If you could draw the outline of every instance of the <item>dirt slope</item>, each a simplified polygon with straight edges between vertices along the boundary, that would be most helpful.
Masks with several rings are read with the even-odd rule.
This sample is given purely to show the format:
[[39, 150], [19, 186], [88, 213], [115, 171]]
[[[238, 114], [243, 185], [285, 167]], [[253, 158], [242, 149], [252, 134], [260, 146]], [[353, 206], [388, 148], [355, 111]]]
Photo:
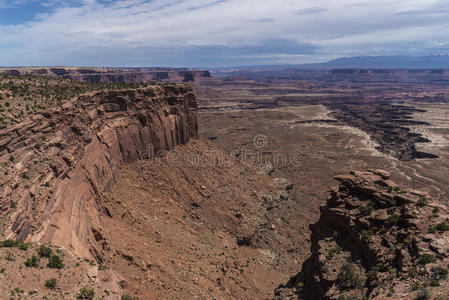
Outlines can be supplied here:
[[200, 138], [177, 147], [175, 152], [160, 160], [138, 162], [128, 165], [121, 170], [122, 175], [115, 188], [105, 196], [107, 209], [112, 213], [105, 226], [104, 236], [111, 250], [107, 252], [105, 264], [118, 271], [128, 283], [127, 289], [144, 299], [166, 298], [257, 299], [273, 297], [274, 288], [294, 272], [297, 240], [288, 224], [276, 218], [275, 207], [292, 203], [288, 196], [289, 186], [283, 179], [275, 179], [260, 173], [257, 169], [241, 164], [210, 143]]

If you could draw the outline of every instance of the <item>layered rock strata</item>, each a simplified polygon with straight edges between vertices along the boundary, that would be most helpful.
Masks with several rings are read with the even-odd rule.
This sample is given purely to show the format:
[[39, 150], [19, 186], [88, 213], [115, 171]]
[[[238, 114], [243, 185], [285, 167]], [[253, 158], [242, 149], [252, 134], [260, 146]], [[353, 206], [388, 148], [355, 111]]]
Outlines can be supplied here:
[[168, 150], [197, 136], [196, 97], [189, 87], [182, 85], [164, 85], [135, 90], [105, 91], [90, 93], [69, 101], [63, 106], [53, 111], [36, 115], [27, 121], [10, 128], [0, 131], [0, 162], [2, 166], [0, 177], [0, 211], [2, 221], [0, 231], [4, 238], [16, 238], [21, 240], [50, 242], [66, 248], [78, 256], [101, 258], [102, 252], [108, 247], [102, 236], [102, 219], [111, 214], [103, 205], [102, 192], [112, 187], [116, 181], [122, 164], [134, 161], [141, 157], [156, 154], [161, 150]]
[[381, 170], [372, 170], [365, 172], [355, 172], [335, 177], [340, 183], [339, 187], [332, 188], [326, 204], [321, 207], [321, 216], [318, 222], [311, 226], [311, 257], [303, 264], [301, 273], [291, 279], [286, 286], [292, 288], [289, 293], [283, 286], [277, 291], [278, 295], [289, 296], [293, 298], [312, 299], [426, 299], [448, 294], [449, 287], [447, 266], [449, 261], [449, 228], [447, 207], [436, 202], [420, 192], [403, 190], [390, 180], [388, 172]]
[[200, 81], [211, 77], [210, 72], [205, 70], [174, 69], [164, 68], [127, 68], [123, 69], [115, 68], [93, 68], [71, 67], [37, 67], [35, 68], [0, 68], [0, 74], [16, 76], [23, 75], [34, 75], [55, 76], [78, 81], [87, 82], [118, 83], [167, 82], [189, 82]]

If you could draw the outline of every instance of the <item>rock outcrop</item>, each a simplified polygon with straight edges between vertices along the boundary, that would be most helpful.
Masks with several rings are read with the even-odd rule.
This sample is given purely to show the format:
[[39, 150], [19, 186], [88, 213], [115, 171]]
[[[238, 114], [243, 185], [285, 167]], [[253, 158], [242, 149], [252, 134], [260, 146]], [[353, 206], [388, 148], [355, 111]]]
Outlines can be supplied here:
[[27, 121], [0, 131], [0, 162], [2, 166], [0, 177], [0, 207], [1, 221], [0, 228], [4, 238], [16, 238], [21, 240], [50, 242], [63, 247], [80, 256], [101, 259], [102, 251], [108, 247], [102, 236], [102, 219], [107, 218], [110, 213], [103, 205], [103, 192], [114, 186], [121, 165], [148, 156], [155, 155], [162, 150], [168, 150], [193, 138], [197, 137], [196, 98], [190, 87], [182, 85], [164, 85], [140, 89], [90, 93], [71, 100], [61, 107], [53, 111], [36, 115]]
[[301, 273], [291, 279], [287, 285], [278, 289], [277, 294], [286, 297], [305, 299], [424, 299], [448, 294], [449, 285], [446, 279], [448, 275], [447, 265], [449, 261], [449, 224], [447, 220], [449, 216], [446, 206], [441, 205], [420, 192], [401, 190], [389, 177], [389, 173], [382, 170], [372, 170], [365, 172], [354, 171], [349, 174], [334, 177], [340, 182], [339, 187], [332, 188], [326, 205], [321, 207], [321, 216], [318, 222], [311, 226], [311, 256], [303, 265]]
[[0, 69], [0, 74], [4, 74], [16, 76], [23, 75], [33, 75], [56, 76], [83, 82], [121, 83], [125, 82], [130, 83], [155, 82], [189, 82], [200, 81], [205, 79], [211, 77], [210, 72], [205, 70], [174, 69], [166, 68], [126, 68], [122, 69], [116, 68], [93, 68], [71, 67], [37, 67], [35, 68], [6, 68]]

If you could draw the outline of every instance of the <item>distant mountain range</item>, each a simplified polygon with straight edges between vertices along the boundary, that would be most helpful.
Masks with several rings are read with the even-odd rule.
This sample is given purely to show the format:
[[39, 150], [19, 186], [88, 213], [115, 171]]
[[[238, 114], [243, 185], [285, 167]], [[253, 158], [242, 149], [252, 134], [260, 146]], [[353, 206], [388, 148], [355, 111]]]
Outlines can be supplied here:
[[439, 55], [437, 56], [422, 56], [418, 57], [404, 56], [367, 56], [344, 58], [340, 58], [322, 63], [297, 65], [299, 67], [305, 68], [309, 67], [322, 69], [333, 68], [371, 68], [394, 69], [444, 69], [449, 68], [449, 55]]
[[422, 56], [418, 57], [408, 56], [370, 56], [348, 57], [335, 59], [327, 62], [307, 64], [285, 65], [259, 66], [251, 66], [215, 69], [215, 71], [228, 71], [255, 70], [259, 71], [266, 70], [271, 70], [271, 71], [284, 69], [307, 69], [312, 70], [344, 68], [377, 69], [449, 69], [449, 55], [433, 55], [431, 56]]

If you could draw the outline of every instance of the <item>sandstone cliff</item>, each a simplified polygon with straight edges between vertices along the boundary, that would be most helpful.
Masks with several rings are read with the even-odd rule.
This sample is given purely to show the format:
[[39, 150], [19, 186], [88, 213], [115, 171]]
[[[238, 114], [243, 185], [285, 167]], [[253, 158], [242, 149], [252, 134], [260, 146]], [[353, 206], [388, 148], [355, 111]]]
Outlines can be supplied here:
[[21, 240], [50, 242], [64, 247], [79, 256], [101, 258], [104, 244], [102, 246], [102, 219], [110, 213], [103, 206], [102, 192], [112, 187], [117, 179], [120, 165], [137, 160], [142, 153], [146, 155], [173, 148], [176, 144], [181, 144], [197, 136], [196, 97], [189, 87], [181, 85], [164, 85], [135, 90], [125, 90], [105, 92], [95, 92], [81, 96], [68, 102], [62, 107], [46, 113], [39, 114], [20, 124], [0, 131], [0, 162], [2, 166], [0, 177], [0, 205], [2, 238], [16, 238]]
[[447, 220], [449, 216], [446, 206], [441, 205], [419, 192], [401, 190], [393, 181], [389, 180], [389, 173], [381, 170], [372, 170], [368, 172], [353, 172], [347, 175], [336, 176], [341, 186], [332, 189], [327, 204], [321, 207], [321, 216], [318, 222], [312, 225], [311, 248], [312, 256], [302, 265], [302, 272], [290, 280], [287, 286], [290, 290], [282, 287], [276, 292], [280, 295], [303, 299], [409, 299], [446, 299], [449, 286], [447, 280], [448, 272], [447, 268], [449, 252], [449, 224]]
[[164, 68], [126, 68], [122, 69], [116, 68], [93, 68], [71, 67], [38, 67], [34, 68], [0, 68], [0, 74], [15, 75], [15, 76], [24, 75], [33, 75], [56, 76], [83, 82], [121, 83], [125, 82], [130, 83], [153, 82], [189, 82], [200, 81], [205, 79], [211, 77], [210, 72], [203, 70], [176, 69]]

